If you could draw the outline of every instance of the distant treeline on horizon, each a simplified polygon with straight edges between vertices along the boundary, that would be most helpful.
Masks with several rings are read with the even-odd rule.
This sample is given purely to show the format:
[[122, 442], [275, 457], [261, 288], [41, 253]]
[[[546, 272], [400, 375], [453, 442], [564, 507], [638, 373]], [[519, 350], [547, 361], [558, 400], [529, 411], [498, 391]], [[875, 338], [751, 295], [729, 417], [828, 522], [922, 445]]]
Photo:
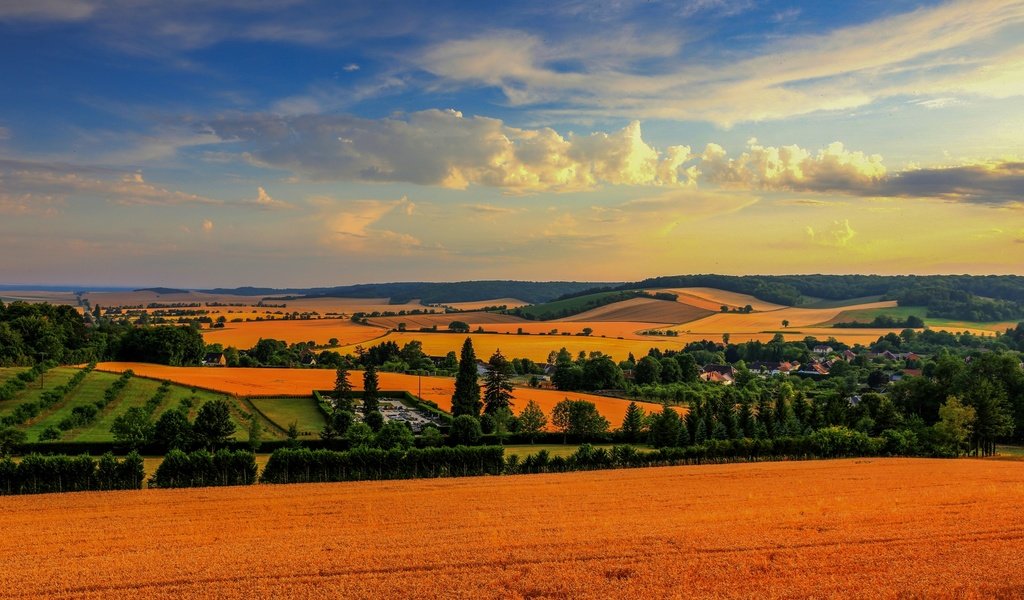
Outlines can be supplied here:
[[[766, 301], [792, 306], [809, 304], [819, 301], [835, 301], [869, 297], [897, 301], [899, 305], [925, 307], [929, 317], [977, 321], [1003, 321], [1024, 317], [1024, 276], [1010, 275], [743, 275], [696, 274], [655, 277], [635, 282], [595, 282], [486, 280], [454, 282], [409, 282], [379, 283], [305, 289], [249, 287], [196, 290], [201, 292], [255, 296], [284, 295], [295, 297], [389, 298], [391, 303], [402, 304], [414, 299], [426, 304], [484, 301], [502, 298], [515, 298], [531, 304], [539, 304], [605, 292], [661, 288], [708, 287], [750, 295]], [[172, 294], [186, 290], [159, 287], [141, 289], [163, 294]], [[28, 289], [32, 286], [5, 286], [0, 289]], [[36, 286], [36, 289], [57, 289], [57, 286]], [[116, 288], [91, 288], [95, 290]]]

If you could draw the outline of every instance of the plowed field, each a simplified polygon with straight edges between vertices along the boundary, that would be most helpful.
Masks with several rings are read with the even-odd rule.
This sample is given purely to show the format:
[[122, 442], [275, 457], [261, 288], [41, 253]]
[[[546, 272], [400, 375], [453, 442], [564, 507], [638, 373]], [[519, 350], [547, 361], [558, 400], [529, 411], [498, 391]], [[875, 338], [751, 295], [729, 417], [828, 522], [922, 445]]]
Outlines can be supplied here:
[[884, 459], [700, 466], [506, 477], [91, 493], [0, 498], [0, 597], [7, 598], [413, 598], [911, 598], [1007, 598], [1024, 596], [1024, 531], [1019, 508], [1024, 501], [1024, 471], [1018, 463], [965, 460]]

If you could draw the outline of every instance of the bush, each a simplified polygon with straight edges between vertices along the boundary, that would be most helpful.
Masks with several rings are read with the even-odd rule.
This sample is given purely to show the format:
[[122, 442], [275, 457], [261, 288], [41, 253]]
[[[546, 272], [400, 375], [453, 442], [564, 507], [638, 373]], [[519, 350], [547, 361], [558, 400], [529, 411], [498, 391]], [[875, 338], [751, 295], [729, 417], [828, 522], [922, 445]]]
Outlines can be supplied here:
[[254, 454], [247, 450], [234, 450], [222, 449], [213, 454], [205, 449], [189, 453], [174, 449], [167, 454], [149, 481], [151, 487], [170, 488], [242, 485], [255, 484], [257, 472]]
[[453, 419], [451, 428], [449, 432], [449, 442], [454, 445], [473, 445], [479, 442], [482, 435], [482, 430], [479, 420], [470, 415], [461, 415]]
[[457, 447], [390, 449], [360, 447], [344, 452], [304, 449], [279, 449], [273, 453], [261, 477], [263, 483], [334, 482], [341, 481], [445, 477], [449, 476], [500, 475], [504, 468], [504, 449], [496, 446], [473, 447], [457, 446]]
[[0, 494], [33, 494], [37, 493], [121, 489], [140, 489], [143, 478], [143, 460], [138, 454], [133, 453], [121, 460], [107, 454], [98, 461], [86, 455], [74, 457], [63, 455], [44, 456], [36, 454], [28, 455], [18, 464], [9, 458], [0, 460]]
[[851, 430], [845, 427], [836, 426], [820, 429], [813, 432], [809, 437], [810, 448], [814, 455], [824, 458], [832, 458], [854, 456], [867, 456], [876, 455], [881, 448], [881, 444], [875, 441], [863, 432]]

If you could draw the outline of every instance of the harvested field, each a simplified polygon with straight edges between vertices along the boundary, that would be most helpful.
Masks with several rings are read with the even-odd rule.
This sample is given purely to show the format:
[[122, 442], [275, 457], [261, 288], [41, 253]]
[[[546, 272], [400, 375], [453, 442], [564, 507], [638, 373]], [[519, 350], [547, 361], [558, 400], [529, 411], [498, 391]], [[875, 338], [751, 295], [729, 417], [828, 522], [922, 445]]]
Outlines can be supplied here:
[[497, 298], [497, 299], [467, 302], [462, 302], [444, 303], [443, 306], [450, 307], [457, 310], [469, 311], [482, 309], [482, 308], [494, 306], [505, 306], [509, 309], [530, 304], [526, 302], [515, 298]]
[[[350, 298], [316, 297], [315, 298], [277, 299], [272, 298], [267, 301], [287, 304], [288, 311], [295, 310], [300, 312], [339, 313], [350, 315], [356, 312], [393, 312], [417, 310], [429, 310], [433, 308], [424, 306], [418, 300], [413, 300], [406, 303], [391, 304], [388, 298]], [[436, 308], [432, 310], [442, 311]]]
[[607, 321], [611, 322], [620, 321], [649, 322], [667, 324], [677, 324], [689, 322], [711, 315], [711, 311], [679, 302], [673, 302], [648, 298], [633, 298], [586, 311], [560, 320], [569, 322], [578, 321]]
[[719, 312], [721, 306], [725, 305], [731, 308], [740, 308], [749, 304], [756, 311], [771, 311], [785, 308], [785, 306], [761, 300], [753, 296], [712, 288], [695, 287], [691, 288], [668, 288], [647, 290], [653, 292], [662, 291], [679, 295], [677, 301]]
[[[642, 339], [621, 339], [563, 335], [472, 334], [429, 333], [417, 332], [392, 332], [382, 340], [394, 341], [401, 346], [413, 340], [421, 341], [426, 355], [443, 356], [450, 351], [458, 352], [467, 336], [472, 338], [476, 355], [485, 360], [498, 348], [508, 358], [529, 358], [537, 362], [546, 362], [549, 353], [564, 347], [574, 355], [581, 351], [589, 352], [600, 351], [611, 356], [617, 361], [626, 359], [630, 352], [639, 357], [646, 354], [652, 347], [680, 349], [686, 344], [680, 338], [650, 337]], [[546, 322], [548, 330], [556, 328], [563, 331], [561, 322]], [[340, 348], [341, 353], [355, 352], [355, 346]], [[513, 333], [515, 328], [509, 327]]]
[[354, 323], [350, 319], [326, 319], [257, 321], [238, 323], [226, 323], [224, 327], [203, 330], [203, 337], [207, 344], [218, 343], [243, 349], [251, 348], [262, 338], [271, 338], [293, 343], [313, 341], [318, 345], [326, 346], [331, 338], [337, 338], [340, 345], [364, 344], [387, 333], [382, 328]]
[[78, 302], [77, 298], [73, 292], [38, 290], [0, 290], [0, 299], [6, 303], [17, 301], [21, 301], [33, 303], [46, 303], [59, 305], [61, 304], [77, 306]]
[[789, 307], [770, 311], [745, 314], [737, 313], [717, 313], [702, 319], [679, 326], [672, 329], [694, 333], [719, 333], [723, 332], [738, 333], [747, 333], [783, 330], [782, 321], [787, 319], [790, 328], [807, 328], [824, 323], [844, 312], [857, 309], [874, 309], [895, 306], [895, 301], [869, 303], [849, 308], [820, 309]]
[[[167, 380], [177, 383], [211, 389], [231, 394], [268, 396], [311, 394], [314, 389], [325, 390], [333, 388], [335, 372], [328, 369], [211, 368], [207, 367], [173, 367], [143, 363], [110, 363], [99, 363], [97, 369], [103, 371], [120, 372], [131, 368], [138, 376]], [[548, 415], [557, 403], [566, 398], [587, 400], [595, 403], [600, 413], [615, 426], [621, 424], [628, 404], [626, 400], [582, 393], [530, 388], [514, 388], [513, 408], [517, 413], [530, 399], [535, 400]], [[416, 395], [422, 385], [422, 398], [436, 402], [443, 410], [450, 410], [455, 378], [437, 377], [420, 377], [396, 373], [378, 372], [380, 389], [387, 391], [407, 391]], [[362, 371], [351, 371], [350, 380], [356, 390], [362, 390]], [[637, 402], [646, 412], [661, 411], [661, 405]]]
[[411, 330], [436, 327], [440, 330], [446, 330], [451, 322], [458, 321], [469, 324], [471, 328], [500, 323], [529, 323], [524, 319], [510, 315], [480, 311], [461, 313], [413, 315], [386, 317], [371, 317], [367, 320], [371, 324], [390, 329], [398, 329], [399, 323], [405, 323], [406, 329]]
[[1011, 461], [876, 459], [698, 466], [505, 477], [90, 493], [0, 498], [0, 596], [7, 598], [263, 598], [267, 597], [444, 598], [901, 597], [1019, 597], [1024, 595], [1024, 531], [1018, 513], [1024, 498], [1024, 470]]
[[559, 320], [542, 322], [526, 321], [510, 324], [489, 324], [484, 326], [487, 332], [516, 334], [521, 329], [523, 333], [532, 335], [549, 334], [554, 330], [556, 336], [566, 332], [572, 335], [582, 334], [584, 329], [588, 328], [592, 330], [591, 335], [597, 337], [622, 337], [626, 339], [649, 340], [650, 338], [639, 334], [638, 332], [665, 327], [663, 323], [626, 321], [569, 321]]

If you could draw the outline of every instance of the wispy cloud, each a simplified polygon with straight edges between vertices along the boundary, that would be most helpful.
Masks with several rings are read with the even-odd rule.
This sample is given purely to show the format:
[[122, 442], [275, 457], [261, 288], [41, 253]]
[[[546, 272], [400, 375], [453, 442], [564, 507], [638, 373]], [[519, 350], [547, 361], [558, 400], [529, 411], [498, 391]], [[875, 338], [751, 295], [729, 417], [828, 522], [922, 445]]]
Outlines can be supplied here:
[[[893, 96], [958, 97], [966, 94], [1004, 98], [1024, 94], [1024, 43], [1020, 42], [1024, 20], [1024, 3], [1004, 0], [955, 1], [817, 35], [784, 38], [746, 53], [745, 59], [722, 61], [681, 56], [669, 66], [654, 70], [616, 58], [611, 50], [581, 57], [570, 45], [553, 45], [535, 33], [507, 31], [442, 42], [423, 54], [421, 66], [437, 76], [457, 83], [498, 87], [512, 105], [545, 105], [545, 113], [566, 116], [584, 114], [711, 121], [727, 127], [738, 122], [788, 118], [817, 111], [851, 109]], [[569, 72], [557, 66], [569, 58], [579, 63]], [[1001, 38], [1003, 45], [985, 43]]]
[[56, 163], [43, 163], [0, 159], [0, 181], [9, 197], [29, 200], [42, 197], [64, 200], [78, 198], [91, 198], [123, 205], [212, 204], [223, 204], [220, 200], [172, 189], [146, 181], [142, 172], [128, 172]]
[[29, 2], [21, 2], [17, 1], [0, 3], [0, 21], [10, 20], [47, 21], [77, 21], [88, 19], [98, 9], [98, 2], [83, 0], [33, 0]]
[[361, 199], [357, 200], [339, 200], [327, 197], [319, 197], [312, 200], [320, 209], [315, 218], [321, 230], [320, 245], [332, 250], [359, 254], [390, 255], [403, 255], [423, 247], [423, 243], [416, 236], [385, 227], [382, 222], [390, 216], [411, 216], [416, 206], [405, 197], [398, 200]]

